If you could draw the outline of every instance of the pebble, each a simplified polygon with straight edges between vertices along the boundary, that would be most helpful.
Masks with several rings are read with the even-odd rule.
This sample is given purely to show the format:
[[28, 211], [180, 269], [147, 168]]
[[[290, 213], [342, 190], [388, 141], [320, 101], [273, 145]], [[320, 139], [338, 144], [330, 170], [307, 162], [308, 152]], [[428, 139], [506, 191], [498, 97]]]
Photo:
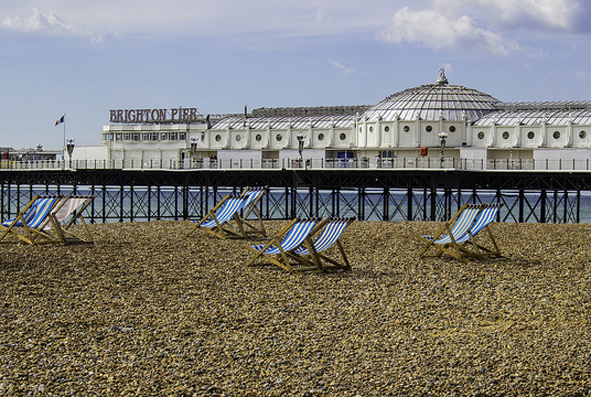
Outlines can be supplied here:
[[[492, 224], [492, 229], [504, 258], [463, 263], [448, 257], [421, 259], [415, 257], [422, 243], [413, 236], [433, 234], [441, 224], [433, 222], [354, 222], [341, 238], [354, 270], [340, 273], [288, 273], [274, 266], [244, 267], [250, 255], [241, 240], [223, 241], [201, 233], [185, 238], [191, 224], [181, 221], [89, 225], [96, 241], [95, 245], [31, 246], [9, 239], [0, 245], [0, 396], [54, 395], [149, 396], [336, 396], [591, 395], [591, 252], [589, 224]], [[286, 223], [272, 220], [265, 225], [273, 233]]]

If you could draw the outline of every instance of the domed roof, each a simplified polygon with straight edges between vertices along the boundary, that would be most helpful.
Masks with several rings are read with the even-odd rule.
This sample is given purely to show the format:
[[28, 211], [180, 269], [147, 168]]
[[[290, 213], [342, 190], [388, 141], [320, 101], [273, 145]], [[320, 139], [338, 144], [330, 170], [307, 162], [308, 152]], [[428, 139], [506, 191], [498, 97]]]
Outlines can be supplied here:
[[450, 85], [442, 69], [436, 83], [408, 89], [392, 95], [371, 107], [363, 114], [367, 121], [379, 119], [383, 121], [402, 120], [415, 120], [419, 118], [423, 120], [437, 120], [441, 117], [446, 120], [460, 120], [465, 119], [476, 120], [490, 112], [496, 110], [496, 105], [502, 102], [488, 94], [476, 90], [457, 85]]

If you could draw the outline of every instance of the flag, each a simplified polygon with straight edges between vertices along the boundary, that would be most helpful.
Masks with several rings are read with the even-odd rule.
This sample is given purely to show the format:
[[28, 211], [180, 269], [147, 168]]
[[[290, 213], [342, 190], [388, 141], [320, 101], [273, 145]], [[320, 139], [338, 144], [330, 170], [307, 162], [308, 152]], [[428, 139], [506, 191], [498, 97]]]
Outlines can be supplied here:
[[62, 117], [55, 122], [55, 126], [59, 125], [60, 124], [65, 122], [65, 115], [62, 116]]

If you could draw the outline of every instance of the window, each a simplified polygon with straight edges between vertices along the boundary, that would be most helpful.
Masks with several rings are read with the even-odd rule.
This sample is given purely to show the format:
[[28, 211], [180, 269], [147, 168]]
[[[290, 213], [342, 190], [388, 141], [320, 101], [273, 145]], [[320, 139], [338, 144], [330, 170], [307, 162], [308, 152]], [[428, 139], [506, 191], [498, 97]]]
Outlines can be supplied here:
[[431, 132], [432, 130], [432, 126], [428, 125], [426, 128], [427, 133], [428, 132]]
[[340, 140], [344, 141], [347, 137], [345, 133], [341, 133], [339, 137], [340, 139]]
[[554, 136], [552, 137], [556, 140], [560, 139], [561, 134], [560, 133], [559, 131], [554, 131], [552, 136]]
[[242, 138], [241, 135], [237, 135], [236, 134], [235, 139], [238, 143], [241, 139]]
[[453, 133], [454, 132], [456, 131], [456, 127], [454, 126], [450, 126], [449, 129], [449, 131]]
[[384, 129], [385, 132], [389, 132], [390, 130], [389, 126], [385, 126]]
[[257, 134], [255, 137], [255, 140], [259, 142], [263, 139], [262, 138], [261, 134]]
[[325, 140], [324, 139], [324, 134], [320, 133], [318, 136], [318, 140], [321, 141]]
[[483, 140], [485, 138], [485, 134], [484, 131], [479, 131], [477, 135], [478, 139]]
[[529, 131], [527, 134], [527, 138], [531, 140], [535, 138], [535, 134], [534, 131]]
[[585, 130], [581, 130], [579, 133], [579, 135], [580, 139], [584, 139], [587, 138], [587, 132]]
[[277, 134], [276, 137], [276, 139], [278, 142], [282, 140], [282, 136], [281, 134]]
[[409, 132], [410, 128], [408, 125], [405, 125], [403, 129], [404, 131], [405, 132]]
[[502, 134], [503, 139], [507, 140], [508, 138], [509, 140], [510, 135], [508, 131], [504, 131]]
[[370, 126], [369, 129], [370, 132], [373, 132], [373, 126]]
[[218, 134], [215, 136], [215, 141], [218, 142], [220, 142], [222, 137], [220, 136], [222, 135]]

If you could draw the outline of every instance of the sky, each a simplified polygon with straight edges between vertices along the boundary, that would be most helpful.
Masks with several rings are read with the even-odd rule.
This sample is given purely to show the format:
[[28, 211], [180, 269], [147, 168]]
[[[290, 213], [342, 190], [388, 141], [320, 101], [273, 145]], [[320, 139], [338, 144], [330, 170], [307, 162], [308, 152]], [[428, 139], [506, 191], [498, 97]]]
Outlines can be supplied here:
[[[0, 4], [0, 147], [31, 148], [40, 143], [46, 150], [62, 150], [64, 137], [79, 145], [101, 145], [101, 129], [108, 124], [110, 109], [197, 108], [201, 114], [243, 113], [245, 108], [360, 105], [372, 105], [393, 94], [408, 88], [435, 83], [443, 67], [450, 83], [477, 89], [503, 101], [591, 100], [591, 24], [591, 1], [585, 0], [212, 0], [3, 0]], [[65, 113], [64, 124], [54, 125]]]

